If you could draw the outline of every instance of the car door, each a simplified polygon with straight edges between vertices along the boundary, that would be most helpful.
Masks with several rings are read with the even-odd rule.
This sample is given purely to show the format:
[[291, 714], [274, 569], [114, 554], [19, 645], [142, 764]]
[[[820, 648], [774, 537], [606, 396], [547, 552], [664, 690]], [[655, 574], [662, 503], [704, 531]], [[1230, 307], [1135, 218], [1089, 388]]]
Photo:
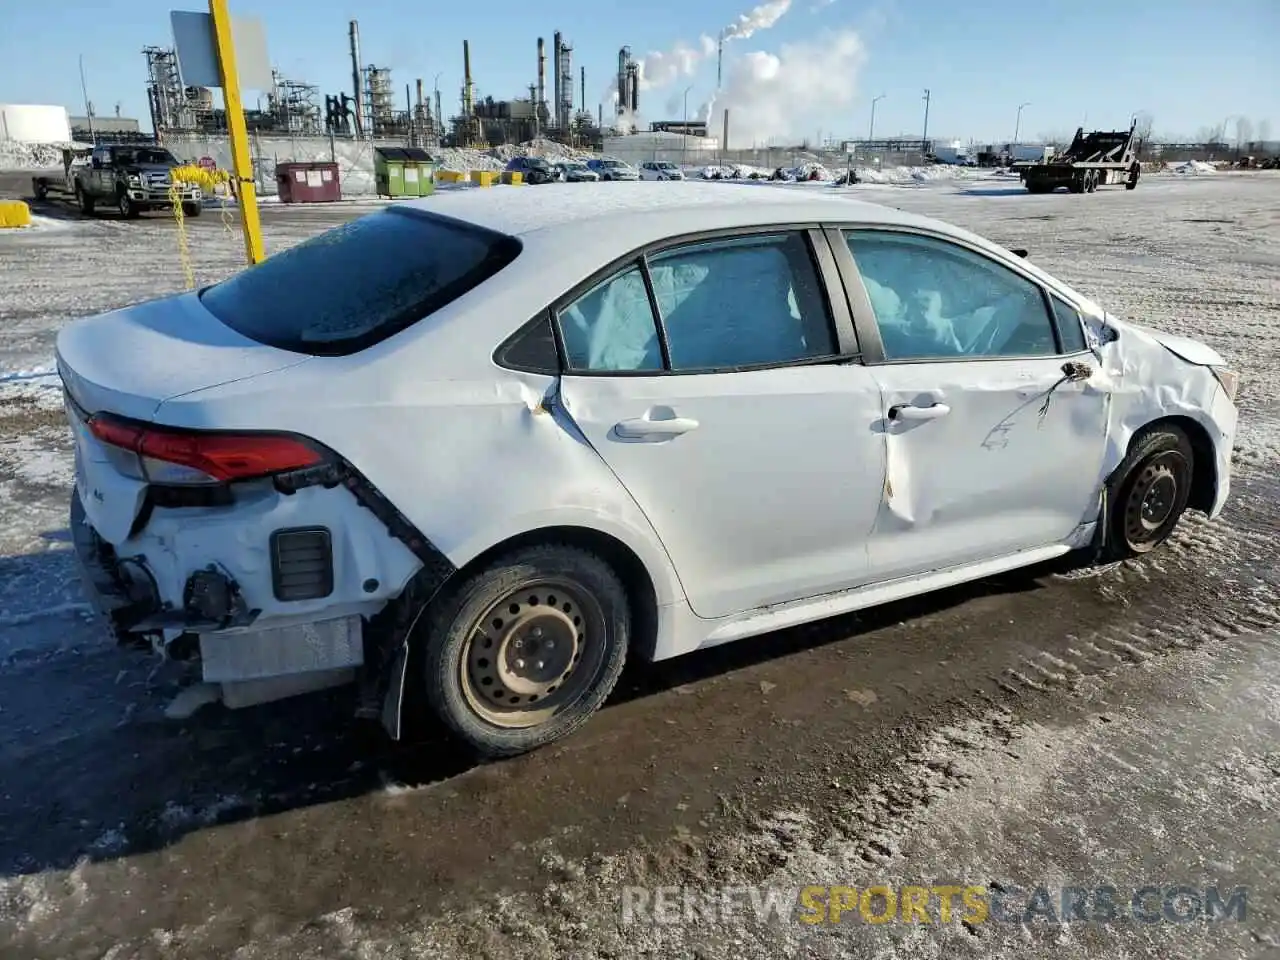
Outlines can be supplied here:
[[851, 360], [852, 326], [844, 297], [828, 298], [826, 282], [839, 283], [823, 234], [774, 228], [766, 232], [679, 243], [639, 256], [572, 294], [554, 310], [566, 366], [559, 389], [563, 407], [648, 516], [674, 564], [692, 608], [701, 617], [714, 618], [847, 588], [867, 579], [866, 541], [876, 519], [883, 478], [883, 445], [873, 428], [881, 409], [880, 390], [865, 368]]
[[105, 183], [107, 178], [111, 175], [111, 157], [109, 148], [96, 148], [92, 155], [90, 175], [88, 179], [88, 185], [91, 195], [96, 198], [100, 198], [106, 195]]
[[1060, 543], [1071, 536], [1096, 507], [1110, 396], [1089, 380], [1098, 363], [1088, 349], [1080, 314], [1031, 276], [977, 248], [943, 236], [884, 229], [848, 229], [831, 235], [838, 262], [852, 276], [851, 303], [868, 367], [883, 392], [882, 428], [886, 443], [886, 496], [869, 545], [870, 572], [879, 580], [907, 576]]

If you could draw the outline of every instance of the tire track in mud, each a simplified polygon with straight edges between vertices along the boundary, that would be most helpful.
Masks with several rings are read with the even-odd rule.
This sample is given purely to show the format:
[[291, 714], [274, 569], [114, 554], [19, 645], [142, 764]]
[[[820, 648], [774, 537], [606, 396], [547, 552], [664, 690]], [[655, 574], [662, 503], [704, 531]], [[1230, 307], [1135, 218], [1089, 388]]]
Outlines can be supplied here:
[[1118, 621], [1107, 619], [1094, 627], [1043, 638], [1014, 650], [1015, 661], [971, 691], [974, 713], [937, 730], [875, 777], [860, 798], [823, 822], [864, 866], [885, 867], [894, 860], [901, 840], [911, 835], [921, 814], [972, 779], [957, 763], [966, 756], [1001, 748], [1013, 753], [1020, 729], [1056, 707], [1055, 696], [1068, 702], [1092, 701], [1107, 679], [1168, 655], [1222, 643], [1280, 626], [1280, 543], [1275, 536], [1273, 507], [1280, 484], [1267, 475], [1256, 492], [1232, 505], [1220, 520], [1211, 522], [1201, 514], [1187, 514], [1172, 539], [1150, 557], [1058, 577], [1054, 580], [1094, 580], [1097, 599], [1124, 610]]

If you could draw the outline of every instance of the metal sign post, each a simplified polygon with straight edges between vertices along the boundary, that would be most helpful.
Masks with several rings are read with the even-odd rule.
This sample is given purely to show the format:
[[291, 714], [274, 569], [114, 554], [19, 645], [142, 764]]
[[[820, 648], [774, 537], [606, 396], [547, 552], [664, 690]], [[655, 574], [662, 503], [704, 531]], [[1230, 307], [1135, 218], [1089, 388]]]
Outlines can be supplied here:
[[231, 23], [226, 0], [209, 0], [210, 13], [213, 24], [232, 154], [233, 170], [237, 185], [237, 200], [241, 218], [247, 261], [251, 266], [261, 262], [265, 257], [261, 233], [261, 225], [247, 131], [241, 100]]
[[[188, 86], [222, 87], [231, 149], [237, 199], [243, 230], [247, 262], [252, 266], [265, 259], [254, 175], [240, 90], [243, 81], [250, 89], [271, 89], [272, 82], [264, 37], [259, 22], [235, 20], [230, 16], [226, 0], [209, 0], [209, 15], [176, 10], [171, 12], [175, 43], [183, 83]], [[236, 38], [245, 56], [243, 62], [237, 61]]]

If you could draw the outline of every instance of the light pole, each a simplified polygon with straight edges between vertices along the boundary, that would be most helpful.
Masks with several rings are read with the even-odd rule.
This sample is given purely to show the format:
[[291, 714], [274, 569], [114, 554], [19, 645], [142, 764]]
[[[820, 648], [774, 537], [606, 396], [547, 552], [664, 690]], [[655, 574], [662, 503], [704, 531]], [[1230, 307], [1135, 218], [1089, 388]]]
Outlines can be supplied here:
[[928, 150], [928, 139], [927, 135], [928, 129], [928, 118], [931, 95], [930, 89], [926, 88], [923, 95], [924, 105], [924, 123], [922, 141], [922, 153]]
[[1029, 102], [1024, 102], [1017, 107], [1017, 117], [1015, 127], [1015, 131], [1012, 146], [1016, 146], [1019, 142], [1018, 139], [1020, 131], [1020, 122], [1023, 109], [1027, 106], [1032, 104]]
[[871, 99], [871, 106], [869, 130], [868, 140], [874, 140], [874, 127], [876, 104], [878, 101], [885, 98], [886, 94], [882, 94]]
[[88, 96], [87, 89], [87, 84], [85, 75], [83, 54], [79, 55], [79, 69], [87, 121], [88, 123], [91, 141], [96, 145], [96, 135], [94, 125], [93, 112], [93, 108]]
[[688, 95], [693, 88], [692, 84], [683, 91], [683, 120], [682, 143], [682, 167], [687, 163], [687, 155], [688, 139], [690, 134], [688, 126]]

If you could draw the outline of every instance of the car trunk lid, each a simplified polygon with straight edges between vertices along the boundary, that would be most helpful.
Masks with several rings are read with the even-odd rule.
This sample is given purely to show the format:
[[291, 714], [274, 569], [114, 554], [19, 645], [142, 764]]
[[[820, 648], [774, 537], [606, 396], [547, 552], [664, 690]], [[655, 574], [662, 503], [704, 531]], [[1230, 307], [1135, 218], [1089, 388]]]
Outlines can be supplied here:
[[92, 435], [87, 420], [94, 414], [108, 413], [133, 420], [152, 422], [161, 403], [192, 392], [266, 374], [305, 362], [311, 358], [260, 344], [232, 330], [203, 308], [196, 294], [190, 293], [137, 305], [73, 322], [59, 333], [56, 350], [58, 370], [67, 395], [67, 415], [75, 440], [75, 483], [88, 520], [103, 538], [116, 546], [127, 539], [144, 500], [146, 482], [121, 472], [111, 450]]
[[204, 309], [194, 292], [140, 304], [71, 323], [58, 334], [57, 345], [58, 371], [69, 394], [88, 413], [108, 412], [138, 420], [151, 421], [162, 402], [195, 391], [265, 374], [307, 361], [309, 357], [263, 345], [233, 330]]

